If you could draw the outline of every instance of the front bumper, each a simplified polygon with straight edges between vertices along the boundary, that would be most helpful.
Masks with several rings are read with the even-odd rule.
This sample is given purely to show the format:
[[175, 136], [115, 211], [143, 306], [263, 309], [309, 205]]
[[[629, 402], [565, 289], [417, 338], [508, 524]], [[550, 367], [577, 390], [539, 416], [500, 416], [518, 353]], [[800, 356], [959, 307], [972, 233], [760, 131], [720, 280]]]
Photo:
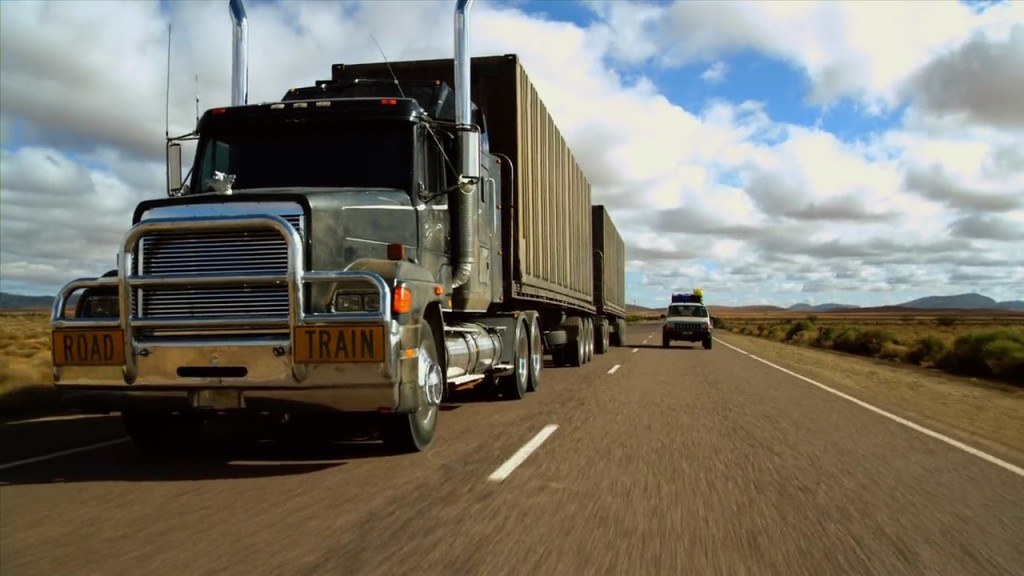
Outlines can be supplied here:
[[699, 342], [711, 337], [711, 330], [705, 326], [700, 328], [677, 328], [666, 326], [662, 329], [663, 338], [672, 341], [676, 341]]
[[[403, 411], [415, 409], [415, 390], [402, 390], [402, 382], [417, 383], [416, 328], [402, 328], [391, 316], [391, 288], [383, 277], [373, 273], [302, 271], [303, 243], [296, 229], [279, 215], [146, 220], [126, 233], [119, 252], [118, 277], [74, 280], [61, 288], [50, 316], [55, 344], [64, 334], [85, 334], [104, 329], [123, 339], [123, 355], [118, 350], [118, 361], [87, 365], [54, 356], [54, 383], [73, 404], [79, 400], [95, 409], [117, 410], [127, 404], [180, 404], [196, 408], [254, 408], [262, 404], [286, 404], [345, 411]], [[134, 273], [133, 256], [145, 235], [179, 230], [201, 231], [269, 228], [281, 234], [288, 248], [288, 269], [284, 275], [215, 276], [198, 274], [149, 276]], [[135, 317], [130, 297], [137, 288], [180, 286], [287, 285], [289, 315], [189, 318], [143, 318]], [[371, 360], [340, 361], [336, 358], [297, 358], [296, 336], [314, 329], [323, 332], [354, 326], [382, 337]], [[342, 286], [353, 284], [374, 288], [380, 293], [379, 310], [370, 312], [310, 313], [304, 299], [308, 285], [320, 283]], [[78, 290], [101, 287], [116, 288], [119, 298], [119, 318], [66, 318], [67, 299]]]

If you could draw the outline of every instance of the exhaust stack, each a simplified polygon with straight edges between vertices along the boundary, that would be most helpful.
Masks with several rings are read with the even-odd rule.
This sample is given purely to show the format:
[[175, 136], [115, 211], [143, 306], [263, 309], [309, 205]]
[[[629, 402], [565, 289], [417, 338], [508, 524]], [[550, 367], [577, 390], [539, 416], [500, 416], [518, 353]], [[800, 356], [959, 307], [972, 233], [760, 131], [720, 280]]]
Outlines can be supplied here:
[[247, 104], [247, 87], [248, 20], [243, 0], [229, 0], [229, 9], [233, 23], [232, 85], [231, 106]]
[[458, 133], [459, 157], [459, 188], [462, 194], [459, 199], [456, 223], [459, 234], [457, 262], [453, 276], [453, 289], [463, 285], [471, 278], [477, 244], [475, 218], [477, 207], [477, 186], [480, 176], [480, 128], [472, 125], [471, 79], [471, 62], [469, 50], [469, 35], [468, 14], [475, 0], [456, 0], [454, 19], [454, 65], [456, 129]]

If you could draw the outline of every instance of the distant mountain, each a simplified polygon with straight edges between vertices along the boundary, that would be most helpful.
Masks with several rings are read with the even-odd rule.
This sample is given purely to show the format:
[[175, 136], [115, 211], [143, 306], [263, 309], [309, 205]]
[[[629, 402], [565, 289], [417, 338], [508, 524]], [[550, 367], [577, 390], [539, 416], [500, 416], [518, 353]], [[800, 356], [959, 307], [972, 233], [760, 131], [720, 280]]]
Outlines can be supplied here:
[[648, 315], [661, 313], [659, 309], [654, 309], [636, 305], [630, 304], [626, 304], [626, 310], [627, 314], [632, 315]]
[[53, 304], [54, 296], [27, 296], [0, 292], [0, 309], [49, 309]]
[[860, 308], [859, 306], [834, 303], [825, 303], [817, 305], [812, 305], [805, 303], [799, 303], [786, 308], [790, 311], [818, 311], [820, 312], [834, 310], [856, 309]]
[[780, 312], [785, 310], [784, 308], [772, 305], [757, 305], [735, 306], [721, 306], [712, 304], [708, 304], [708, 309], [712, 314], [719, 313], [746, 312], [750, 313], [771, 312]]
[[924, 309], [994, 309], [998, 308], [997, 303], [994, 299], [977, 293], [967, 293], [958, 295], [944, 296], [934, 296], [924, 297], [900, 304], [898, 306], [909, 308]]
[[[44, 310], [49, 311], [53, 305], [55, 296], [30, 296], [0, 292], [0, 310]], [[71, 296], [68, 301], [68, 307], [74, 307], [81, 293], [76, 293]]]
[[996, 308], [1006, 310], [1011, 310], [1024, 311], [1024, 301], [1018, 300], [1011, 301], [1007, 301], [997, 302], [995, 306]]

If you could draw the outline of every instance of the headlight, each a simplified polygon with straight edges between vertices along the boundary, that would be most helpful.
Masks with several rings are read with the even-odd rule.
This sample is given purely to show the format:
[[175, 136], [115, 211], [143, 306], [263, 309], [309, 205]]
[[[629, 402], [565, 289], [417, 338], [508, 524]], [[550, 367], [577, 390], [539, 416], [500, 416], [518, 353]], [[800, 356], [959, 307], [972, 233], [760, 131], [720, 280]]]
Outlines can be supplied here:
[[339, 291], [334, 294], [333, 303], [333, 312], [375, 312], [379, 311], [380, 303], [380, 296], [377, 292], [371, 293], [358, 293], [346, 291]]
[[366, 311], [378, 311], [380, 307], [380, 295], [375, 293], [376, 294], [370, 294], [364, 295], [363, 300], [363, 306]]
[[334, 300], [334, 312], [355, 312], [363, 310], [362, 295], [355, 294], [336, 293]]
[[82, 312], [82, 317], [101, 318], [115, 318], [119, 316], [118, 296], [114, 295], [96, 295], [92, 296], [86, 296], [81, 308]]

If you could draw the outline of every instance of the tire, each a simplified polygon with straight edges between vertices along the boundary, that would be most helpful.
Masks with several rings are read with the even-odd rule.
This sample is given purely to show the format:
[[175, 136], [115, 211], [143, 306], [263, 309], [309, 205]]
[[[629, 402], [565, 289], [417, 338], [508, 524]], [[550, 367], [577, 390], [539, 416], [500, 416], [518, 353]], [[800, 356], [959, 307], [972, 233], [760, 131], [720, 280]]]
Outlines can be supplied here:
[[[620, 347], [624, 344], [621, 338], [621, 333], [619, 329], [618, 321], [614, 321], [609, 324], [610, 338], [609, 337], [610, 346], [615, 347]], [[612, 328], [612, 324], [614, 324], [614, 331]]]
[[[436, 432], [439, 409], [440, 394], [445, 387], [445, 380], [442, 374], [432, 328], [426, 320], [420, 321], [419, 349], [421, 365], [426, 373], [427, 383], [425, 387], [419, 389], [420, 408], [414, 413], [384, 414], [381, 429], [381, 438], [386, 448], [390, 451], [397, 453], [419, 452], [425, 450], [432, 442]], [[434, 387], [432, 394], [438, 395], [437, 403], [432, 402], [426, 391]]]
[[608, 351], [610, 343], [610, 325], [607, 320], [608, 319], [600, 318], [596, 324], [595, 351], [598, 354], [604, 354]]
[[703, 344], [703, 348], [708, 350], [712, 349], [712, 347], [713, 339], [709, 337], [704, 340], [702, 344]]
[[662, 346], [666, 348], [670, 347], [671, 343], [670, 339], [666, 337], [663, 336], [662, 342]]
[[[566, 345], [568, 342], [568, 337], [566, 331], [563, 329], [556, 329], [548, 332], [544, 337], [548, 346], [552, 348], [552, 349]], [[538, 325], [539, 327], [539, 319], [537, 319]]]
[[594, 329], [593, 320], [590, 317], [584, 318], [585, 334], [584, 342], [585, 350], [585, 363], [591, 362], [593, 358], [594, 348]]
[[543, 366], [543, 359], [544, 351], [539, 316], [533, 314], [532, 319], [529, 323], [529, 342], [530, 365], [529, 378], [527, 388], [528, 392], [535, 392], [539, 387], [541, 380], [541, 373]]
[[499, 382], [499, 391], [506, 400], [521, 400], [528, 391], [531, 369], [529, 328], [524, 322], [520, 321], [516, 324], [515, 347], [515, 357], [513, 361], [514, 368], [512, 374], [500, 377]]
[[626, 345], [626, 324], [625, 320], [620, 318], [616, 322], [617, 331], [616, 332], [615, 346], [621, 347]]
[[585, 362], [585, 348], [584, 344], [585, 332], [585, 325], [581, 317], [574, 316], [569, 318], [566, 322], [567, 326], [576, 326], [575, 336], [568, 339], [568, 342], [564, 348], [564, 359], [567, 365], [575, 367], [582, 366]]
[[203, 427], [203, 420], [197, 416], [166, 413], [138, 412], [128, 411], [121, 414], [122, 423], [128, 435], [143, 451], [156, 454], [167, 454], [184, 455], [195, 451], [200, 445]]

